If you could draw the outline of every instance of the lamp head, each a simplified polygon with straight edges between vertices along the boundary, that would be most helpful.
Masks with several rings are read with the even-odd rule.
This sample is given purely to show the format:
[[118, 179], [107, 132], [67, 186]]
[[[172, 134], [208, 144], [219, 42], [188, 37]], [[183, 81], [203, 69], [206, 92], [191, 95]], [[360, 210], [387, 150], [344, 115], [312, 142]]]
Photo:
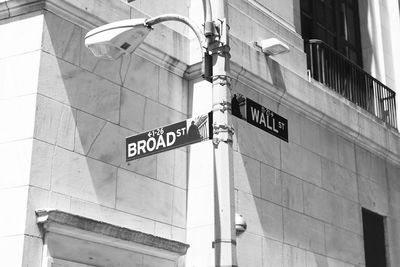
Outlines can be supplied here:
[[289, 47], [286, 44], [279, 40], [275, 38], [268, 38], [270, 39], [261, 40], [259, 46], [260, 46], [263, 53], [267, 55], [274, 55], [286, 53], [290, 51]]
[[88, 32], [85, 37], [85, 46], [89, 48], [96, 57], [115, 60], [124, 54], [133, 52], [143, 41], [147, 36], [151, 29], [151, 27], [147, 26], [144, 18], [140, 19], [133, 19], [120, 21], [104, 25], [94, 29]]

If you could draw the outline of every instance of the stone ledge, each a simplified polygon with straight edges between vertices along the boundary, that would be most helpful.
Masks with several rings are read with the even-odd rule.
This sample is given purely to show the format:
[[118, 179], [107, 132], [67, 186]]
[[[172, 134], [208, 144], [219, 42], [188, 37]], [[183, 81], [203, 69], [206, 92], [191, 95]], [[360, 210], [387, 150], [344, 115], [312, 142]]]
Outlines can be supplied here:
[[[176, 260], [181, 256], [186, 254], [189, 245], [184, 243], [160, 237], [134, 230], [121, 227], [103, 222], [57, 210], [36, 209], [37, 221], [49, 250], [52, 250], [52, 242], [56, 247], [59, 242], [56, 236], [57, 235], [61, 238], [66, 238], [79, 240], [91, 245], [87, 247], [93, 247], [93, 244], [100, 244], [104, 246], [121, 249], [126, 251], [144, 254], [172, 260]], [[54, 253], [53, 257], [62, 258], [58, 255], [64, 253], [59, 251]], [[50, 240], [46, 237], [52, 236]]]

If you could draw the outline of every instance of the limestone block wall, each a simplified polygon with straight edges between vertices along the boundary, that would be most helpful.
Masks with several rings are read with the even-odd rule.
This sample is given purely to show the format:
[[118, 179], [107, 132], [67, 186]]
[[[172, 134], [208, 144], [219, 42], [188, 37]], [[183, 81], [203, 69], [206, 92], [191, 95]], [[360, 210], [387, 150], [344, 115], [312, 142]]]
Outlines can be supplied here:
[[[232, 61], [236, 62], [246, 70], [254, 71], [262, 76], [266, 75], [265, 67], [264, 63], [243, 61], [240, 56], [251, 59], [251, 57], [243, 46], [251, 46], [251, 42], [259, 42], [262, 40], [270, 38], [277, 38], [289, 46], [290, 50], [290, 54], [284, 54], [274, 58], [279, 64], [301, 76], [306, 78], [307, 73], [305, 53], [303, 51], [303, 41], [300, 34], [296, 30], [293, 17], [295, 13], [299, 16], [299, 12], [297, 1], [281, 1], [254, 1], [230, 0], [228, 3], [228, 17], [230, 29], [231, 41], [231, 51]], [[291, 17], [291, 19], [282, 19], [282, 17]], [[267, 60], [264, 57], [262, 61]], [[245, 65], [248, 62], [250, 66]], [[251, 50], [255, 51], [252, 46]], [[264, 4], [259, 6], [261, 2]]]
[[[248, 87], [243, 86], [243, 91], [270, 109], [288, 119], [289, 129], [289, 143], [283, 141], [241, 120], [235, 119], [236, 139], [234, 146], [234, 171], [236, 195], [236, 210], [247, 220], [248, 230], [238, 238], [238, 250], [239, 266], [331, 266], [364, 266], [364, 257], [361, 206], [387, 217], [387, 238], [391, 253], [398, 250], [397, 240], [399, 232], [398, 199], [399, 193], [398, 180], [400, 169], [399, 165], [376, 155], [360, 145], [354, 140], [344, 137], [341, 133], [325, 127], [284, 105], [280, 105]], [[392, 254], [392, 264], [397, 265], [396, 254]]]
[[[152, 17], [160, 15], [169, 13], [174, 14], [179, 14], [184, 16], [188, 16], [190, 8], [193, 5], [191, 0], [165, 0], [161, 2], [156, 1], [136, 0], [138, 1], [131, 2], [130, 5], [141, 12], [147, 17]], [[173, 22], [166, 22], [165, 25], [167, 25], [173, 29], [178, 33], [183, 35], [187, 35], [191, 34], [191, 30], [185, 25], [181, 23]], [[198, 0], [195, 2], [199, 2]]]
[[[46, 6], [35, 6], [27, 16], [27, 8], [17, 12], [17, 1], [2, 2], [0, 35], [13, 40], [12, 45], [0, 41], [0, 69], [5, 78], [0, 79], [0, 120], [3, 126], [0, 132], [0, 160], [9, 177], [0, 179], [0, 208], [14, 220], [1, 220], [0, 247], [15, 265], [40, 266], [42, 243], [33, 212], [39, 208], [54, 208], [183, 242], [187, 242], [187, 180], [192, 172], [201, 178], [193, 186], [198, 194], [188, 198], [204, 197], [208, 202], [195, 206], [205, 221], [190, 222], [195, 226], [212, 225], [212, 190], [202, 192], [200, 187], [206, 183], [212, 189], [212, 157], [188, 163], [188, 150], [183, 148], [126, 163], [124, 157], [124, 137], [146, 130], [179, 121], [191, 115], [201, 105], [195, 102], [211, 92], [193, 89], [198, 85], [198, 65], [188, 67], [190, 50], [186, 29], [178, 26], [176, 31], [161, 25], [131, 57], [126, 56], [115, 62], [95, 59], [83, 45], [83, 37], [89, 29], [104, 23], [146, 14], [155, 15], [171, 10], [185, 15], [189, 9], [187, 2], [168, 1], [169, 5], [153, 7], [149, 0], [135, 1], [136, 8], [125, 7], [119, 0], [67, 1], [44, 1]], [[289, 143], [284, 142], [240, 120], [234, 119], [234, 169], [236, 210], [247, 219], [248, 229], [238, 240], [239, 266], [364, 266], [361, 206], [386, 216], [388, 249], [391, 264], [397, 267], [400, 250], [400, 145], [398, 132], [391, 130], [367, 113], [317, 83], [307, 80], [302, 40], [298, 32], [298, 1], [278, 1], [249, 1], [229, 0], [228, 4], [229, 22], [231, 28], [232, 90], [252, 99], [289, 120]], [[252, 48], [249, 42], [278, 36], [292, 48], [290, 54], [269, 58]], [[210, 245], [211, 227], [205, 227], [192, 240], [190, 254], [197, 245], [207, 247], [207, 255], [201, 251], [196, 255], [207, 264], [213, 260]], [[212, 155], [211, 144], [205, 142], [203, 146], [192, 147], [191, 155]], [[14, 78], [19, 71], [21, 79]]]
[[240, 2], [246, 2], [255, 8], [261, 10], [266, 13], [270, 16], [275, 20], [280, 22], [280, 23], [290, 27], [290, 28], [294, 29], [298, 15], [296, 13], [299, 1], [297, 0], [286, 0], [282, 1], [276, 0], [252, 0], [246, 1], [230, 0], [229, 2], [232, 4]]
[[[14, 266], [41, 266], [42, 248], [42, 238], [36, 223], [35, 210], [41, 208], [53, 208], [185, 243], [186, 209], [187, 149], [183, 148], [156, 155], [129, 163], [125, 162], [125, 137], [150, 129], [186, 119], [188, 114], [188, 82], [182, 79], [182, 71], [176, 69], [183, 66], [176, 58], [185, 58], [187, 49], [185, 39], [169, 29], [161, 27], [162, 36], [149, 36], [148, 43], [162, 43], [160, 49], [167, 47], [163, 63], [135, 54], [115, 62], [96, 59], [84, 46], [84, 36], [91, 27], [72, 13], [72, 8], [60, 12], [55, 9], [34, 6], [26, 17], [11, 13], [15, 17], [3, 20], [0, 29], [2, 37], [13, 42], [1, 42], [0, 68], [1, 72], [1, 116], [0, 147], [1, 171], [9, 176], [0, 178], [1, 211], [12, 220], [1, 220], [0, 247], [7, 257], [4, 261]], [[93, 15], [102, 15], [102, 19], [122, 19], [125, 13], [129, 16], [130, 8], [113, 8], [115, 3], [104, 2], [70, 2], [77, 8], [90, 8]], [[138, 266], [171, 266], [171, 262], [163, 263], [161, 259], [151, 259], [144, 257]], [[102, 5], [107, 5], [111, 11], [107, 13]], [[12, 7], [15, 2], [2, 3]], [[173, 67], [169, 65], [174, 59], [176, 63]], [[153, 50], [157, 53], [163, 50]]]
[[[95, 59], [83, 45], [83, 38], [87, 30], [46, 11], [37, 100], [37, 112], [35, 124], [35, 141], [37, 145], [49, 151], [47, 168], [41, 168], [41, 177], [48, 180], [44, 187], [32, 189], [30, 193], [34, 202], [29, 210], [49, 205], [62, 210], [176, 240], [185, 242], [186, 186], [186, 149], [176, 150], [142, 159], [129, 163], [125, 163], [125, 137], [149, 129], [169, 124], [186, 118], [188, 86], [179, 76], [139, 56], [126, 57], [116, 62]], [[61, 34], [59, 28], [64, 28]]]
[[[30, 173], [36, 171], [41, 163], [37, 160], [31, 158], [33, 150], [34, 120], [36, 105], [36, 93], [39, 69], [42, 28], [44, 17], [39, 15], [35, 17], [24, 17], [18, 20], [11, 20], [0, 24], [0, 33], [2, 40], [0, 44], [0, 156], [1, 163], [0, 186], [0, 209], [2, 214], [0, 224], [0, 247], [3, 260], [11, 266], [19, 266], [26, 265], [28, 261], [22, 258], [24, 251], [30, 251], [34, 254], [40, 254], [41, 248], [41, 240], [33, 236], [25, 235], [25, 228], [27, 217], [26, 211], [28, 203], [30, 183], [37, 184], [38, 181], [30, 181]], [[32, 263], [37, 264], [36, 258], [32, 258]], [[13, 39], [16, 43], [4, 42]], [[29, 42], [24, 38], [29, 38]]]
[[[400, 176], [398, 131], [387, 128], [372, 116], [314, 81], [307, 81], [303, 73], [306, 69], [301, 39], [293, 30], [299, 31], [294, 17], [295, 30], [284, 23], [250, 1], [229, 1], [231, 31], [232, 77], [232, 90], [249, 98], [288, 119], [289, 143], [285, 142], [240, 120], [235, 119], [234, 168], [237, 212], [243, 215], [248, 224], [248, 229], [238, 240], [238, 266], [365, 266], [361, 209], [363, 207], [385, 216], [388, 259], [392, 267], [398, 265], [399, 235], [398, 197], [399, 193], [398, 180]], [[268, 36], [259, 29], [271, 29], [271, 34], [289, 43], [291, 50], [290, 54], [268, 58], [254, 49], [247, 43], [258, 36]], [[273, 9], [273, 3], [268, 9]]]

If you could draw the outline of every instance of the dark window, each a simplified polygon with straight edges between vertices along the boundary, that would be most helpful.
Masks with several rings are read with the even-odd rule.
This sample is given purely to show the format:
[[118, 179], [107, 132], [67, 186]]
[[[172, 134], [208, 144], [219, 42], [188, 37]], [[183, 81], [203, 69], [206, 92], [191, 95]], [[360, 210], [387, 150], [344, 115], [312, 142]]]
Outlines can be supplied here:
[[362, 211], [363, 227], [364, 241], [365, 259], [366, 263], [366, 267], [386, 267], [386, 253], [385, 244], [384, 221], [384, 217], [380, 215], [363, 208]]
[[350, 60], [361, 67], [362, 67], [362, 59], [360, 37], [360, 28], [358, 12], [358, 5], [357, 0], [301, 0], [301, 15], [302, 35], [305, 40], [316, 39], [321, 40], [345, 56]]

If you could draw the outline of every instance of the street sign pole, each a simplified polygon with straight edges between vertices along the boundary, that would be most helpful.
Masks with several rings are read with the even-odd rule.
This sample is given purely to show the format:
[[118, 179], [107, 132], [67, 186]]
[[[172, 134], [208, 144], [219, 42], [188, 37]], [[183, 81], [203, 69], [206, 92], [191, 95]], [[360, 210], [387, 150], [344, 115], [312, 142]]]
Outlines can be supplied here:
[[[232, 169], [232, 139], [233, 131], [231, 125], [230, 106], [229, 69], [230, 65], [229, 42], [229, 29], [226, 18], [227, 0], [202, 0], [205, 12], [204, 35], [207, 40], [207, 53], [211, 51], [212, 63], [212, 72], [208, 67], [204, 73], [204, 79], [212, 81], [213, 97], [212, 101], [213, 105], [214, 135], [214, 191], [215, 239], [213, 243], [215, 250], [215, 266], [237, 266], [236, 253], [236, 241], [234, 208], [234, 189]], [[136, 19], [117, 22], [118, 28], [114, 24], [108, 24], [90, 31], [85, 37], [85, 43], [93, 52], [96, 56], [115, 59], [128, 52], [125, 42], [135, 44], [129, 50], [129, 54], [142, 43], [145, 37], [135, 38], [140, 33], [150, 30], [151, 26], [161, 22], [170, 21], [179, 21], [189, 26], [194, 32], [198, 40], [203, 43], [203, 36], [197, 26], [187, 18], [176, 14], [167, 14], [143, 20], [140, 24]], [[158, 140], [150, 139], [155, 136], [148, 134], [145, 142], [138, 140], [135, 144], [135, 138], [131, 139], [132, 143], [127, 143], [127, 158], [133, 158], [138, 154], [144, 154], [148, 151], [153, 152], [165, 147], [174, 147], [172, 143], [172, 132], [167, 136], [157, 135]], [[208, 53], [204, 60], [204, 64], [208, 64], [210, 58]], [[114, 44], [126, 38], [120, 47]], [[124, 0], [129, 4], [132, 0]], [[178, 135], [177, 128], [174, 133]], [[167, 143], [163, 144], [167, 137]]]
[[226, 19], [226, 4], [224, 0], [213, 1], [213, 18], [215, 25], [219, 32], [219, 38], [216, 38], [208, 47], [211, 52], [213, 62], [212, 79], [214, 135], [214, 209], [215, 227], [214, 231], [215, 239], [213, 243], [215, 250], [215, 266], [237, 266], [236, 247], [235, 217], [234, 194], [232, 138], [233, 132], [230, 110], [230, 101], [231, 99], [229, 70], [230, 66], [229, 28]]

